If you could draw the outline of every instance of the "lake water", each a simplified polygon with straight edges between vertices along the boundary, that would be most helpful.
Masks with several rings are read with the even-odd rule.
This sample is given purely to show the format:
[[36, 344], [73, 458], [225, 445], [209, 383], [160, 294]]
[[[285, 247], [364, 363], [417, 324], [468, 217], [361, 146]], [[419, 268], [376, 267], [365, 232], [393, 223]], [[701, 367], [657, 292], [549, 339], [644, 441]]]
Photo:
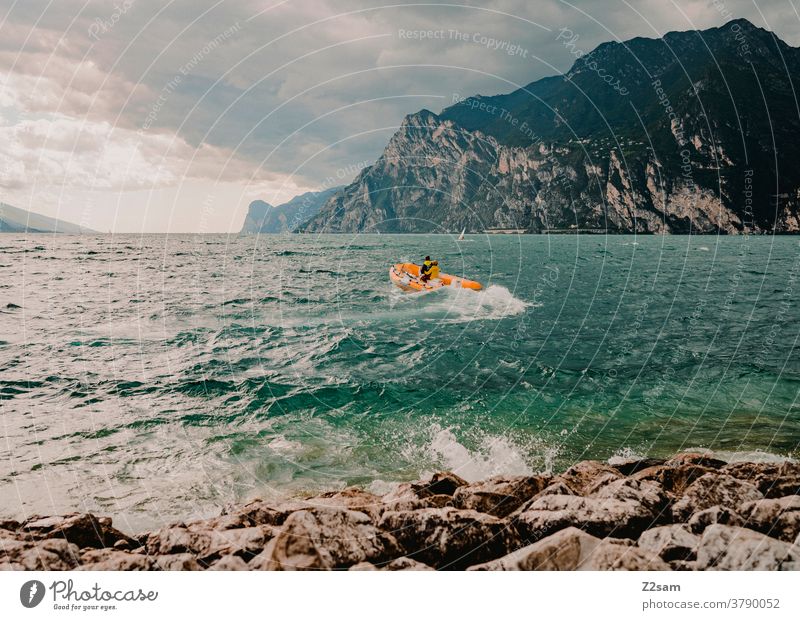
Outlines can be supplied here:
[[[118, 526], [132, 530], [172, 520], [216, 513], [221, 505], [253, 496], [293, 495], [356, 484], [381, 493], [393, 484], [445, 467], [468, 479], [558, 469], [581, 459], [634, 455], [664, 456], [686, 448], [706, 448], [733, 458], [797, 458], [800, 445], [800, 321], [800, 246], [796, 237], [479, 236], [359, 235], [242, 237], [177, 235], [53, 236], [0, 235], [0, 517], [79, 510], [115, 515]], [[443, 271], [482, 281], [483, 292], [444, 289], [425, 295], [403, 293], [390, 284], [387, 270], [392, 262], [419, 261], [426, 253], [440, 260]]]

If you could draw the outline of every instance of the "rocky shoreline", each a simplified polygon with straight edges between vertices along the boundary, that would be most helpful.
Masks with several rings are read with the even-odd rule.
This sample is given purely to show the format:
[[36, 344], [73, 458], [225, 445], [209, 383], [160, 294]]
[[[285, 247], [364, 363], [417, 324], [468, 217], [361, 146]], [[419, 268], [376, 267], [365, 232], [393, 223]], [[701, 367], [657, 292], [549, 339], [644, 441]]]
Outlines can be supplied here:
[[428, 480], [403, 484], [387, 495], [377, 496], [355, 487], [281, 503], [258, 500], [225, 509], [219, 517], [165, 526], [159, 530], [130, 536], [114, 528], [110, 518], [84, 514], [29, 518], [25, 521], [0, 520], [0, 569], [16, 570], [618, 570], [800, 570], [800, 463], [727, 463], [705, 453], [681, 453], [668, 460], [582, 461], [559, 475], [497, 477], [469, 484], [451, 472], [436, 473]]

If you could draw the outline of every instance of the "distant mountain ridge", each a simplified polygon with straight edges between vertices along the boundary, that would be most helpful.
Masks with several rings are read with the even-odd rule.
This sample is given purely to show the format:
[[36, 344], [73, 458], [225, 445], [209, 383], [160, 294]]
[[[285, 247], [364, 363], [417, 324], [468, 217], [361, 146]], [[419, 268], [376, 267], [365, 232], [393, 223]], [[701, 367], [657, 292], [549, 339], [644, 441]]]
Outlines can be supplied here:
[[[580, 229], [651, 233], [683, 233], [800, 232], [800, 112], [794, 84], [800, 85], [800, 50], [742, 18], [705, 31], [672, 32], [659, 39], [636, 38], [623, 43], [610, 42], [579, 58], [566, 75], [544, 78], [506, 95], [470, 97], [436, 114], [426, 110], [407, 116], [379, 159], [328, 200], [319, 213], [297, 229], [302, 232], [413, 232], [500, 229], [520, 229], [531, 232]], [[558, 34], [568, 49], [575, 39], [566, 29]]]
[[72, 234], [97, 234], [94, 230], [68, 222], [10, 206], [4, 203], [0, 203], [0, 233], [49, 233]]
[[289, 201], [276, 207], [262, 200], [256, 200], [250, 203], [240, 234], [270, 234], [292, 232], [301, 224], [316, 214], [328, 198], [342, 187], [335, 187], [316, 192], [307, 192], [293, 198]]

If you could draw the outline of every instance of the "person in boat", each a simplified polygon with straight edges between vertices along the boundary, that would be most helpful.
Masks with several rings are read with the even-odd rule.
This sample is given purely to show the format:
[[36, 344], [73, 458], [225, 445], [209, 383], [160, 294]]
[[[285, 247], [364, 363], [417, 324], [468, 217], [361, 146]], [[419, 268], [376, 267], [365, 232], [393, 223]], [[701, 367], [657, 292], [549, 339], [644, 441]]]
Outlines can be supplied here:
[[440, 270], [438, 265], [438, 261], [433, 260], [428, 270], [424, 272], [420, 279], [424, 282], [428, 282], [432, 279], [438, 278]]
[[430, 256], [426, 256], [422, 264], [420, 271], [420, 277], [423, 281], [427, 281], [427, 277], [429, 273], [432, 266], [432, 262]]

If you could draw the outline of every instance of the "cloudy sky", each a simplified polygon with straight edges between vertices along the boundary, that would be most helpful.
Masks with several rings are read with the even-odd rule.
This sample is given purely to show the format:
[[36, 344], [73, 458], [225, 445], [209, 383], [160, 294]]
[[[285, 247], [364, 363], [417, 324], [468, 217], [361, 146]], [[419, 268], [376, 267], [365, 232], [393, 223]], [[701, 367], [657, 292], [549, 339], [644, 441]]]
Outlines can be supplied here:
[[800, 0], [607, 0], [577, 1], [485, 0], [473, 3], [348, 0], [15, 0], [0, 0], [0, 201], [107, 232], [218, 232], [239, 230], [250, 201], [258, 197], [276, 205], [297, 194], [350, 180], [358, 169], [374, 161], [405, 115], [425, 107], [437, 112], [452, 103], [454, 96], [507, 92], [542, 77], [567, 70], [575, 57], [556, 37], [563, 27], [579, 36], [577, 48], [588, 51], [603, 41], [658, 36], [670, 30], [704, 29], [741, 16], [772, 30], [791, 45], [800, 45]]

